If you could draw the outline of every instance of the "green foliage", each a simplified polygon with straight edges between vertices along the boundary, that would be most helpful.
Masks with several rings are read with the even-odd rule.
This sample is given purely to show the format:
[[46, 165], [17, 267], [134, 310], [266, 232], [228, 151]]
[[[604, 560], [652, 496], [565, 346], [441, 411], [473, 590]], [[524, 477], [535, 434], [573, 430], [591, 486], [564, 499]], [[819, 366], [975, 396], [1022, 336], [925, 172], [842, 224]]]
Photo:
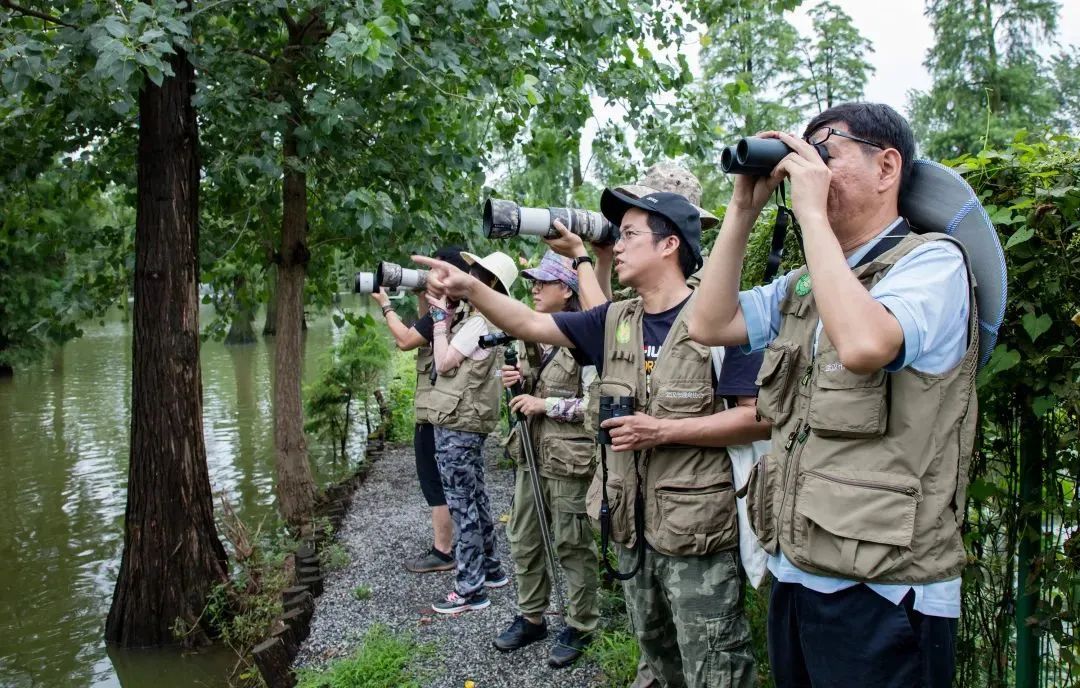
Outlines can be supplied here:
[[586, 651], [586, 655], [598, 665], [602, 672], [601, 685], [607, 688], [619, 688], [630, 685], [636, 676], [640, 653], [640, 649], [636, 636], [628, 630], [604, 628], [600, 630]]
[[381, 387], [387, 375], [387, 362], [390, 357], [390, 344], [383, 329], [369, 315], [348, 317], [349, 324], [341, 343], [328, 354], [328, 359], [319, 378], [305, 390], [305, 411], [307, 419], [305, 430], [330, 444], [335, 457], [345, 457], [350, 428], [355, 419], [356, 408], [365, 409], [368, 401], [377, 389]]
[[408, 667], [415, 654], [425, 650], [408, 637], [393, 634], [383, 626], [374, 626], [366, 634], [359, 648], [348, 658], [336, 660], [321, 670], [303, 669], [298, 672], [298, 688], [419, 688], [420, 684], [415, 674]]
[[351, 592], [353, 598], [358, 601], [365, 601], [371, 598], [372, 592], [371, 587], [363, 585], [355, 586]]
[[[1063, 122], [1059, 116], [1062, 104], [1057, 93], [1076, 93], [1076, 74], [1066, 67], [1059, 75], [1052, 74], [1037, 48], [1040, 41], [1052, 39], [1057, 29], [1059, 4], [1051, 0], [931, 0], [926, 6], [936, 39], [928, 52], [925, 64], [935, 82], [927, 92], [913, 92], [911, 100], [912, 122], [928, 156], [935, 159], [952, 158], [986, 148], [1001, 148], [1007, 145], [1018, 130], [1061, 126], [1066, 130], [1075, 126], [1075, 122]], [[1065, 82], [1056, 82], [1055, 76], [1063, 77]]]
[[[1080, 333], [1073, 316], [1080, 310], [1080, 156], [1076, 139], [1030, 140], [1022, 135], [1000, 152], [984, 151], [959, 161], [958, 166], [976, 190], [997, 227], [1006, 252], [1009, 274], [1009, 301], [998, 343], [978, 382], [982, 422], [981, 443], [972, 462], [965, 539], [972, 561], [964, 575], [964, 609], [958, 645], [958, 679], [963, 686], [1003, 686], [1011, 683], [1016, 660], [1014, 605], [1026, 589], [1036, 594], [1036, 607], [1024, 623], [1032, 628], [1043, 651], [1043, 676], [1049, 685], [1065, 685], [1080, 672], [1076, 652], [1076, 624], [1080, 616], [1080, 571], [1076, 563], [1076, 530], [1080, 522], [1080, 360], [1076, 355]], [[1037, 555], [1030, 570], [1017, 570], [1019, 549], [1025, 541], [1036, 544]], [[1021, 494], [1024, 471], [1035, 471], [1035, 494]]]
[[352, 558], [347, 548], [342, 544], [335, 542], [331, 542], [321, 547], [319, 553], [320, 564], [329, 571], [337, 571], [342, 570], [349, 566], [352, 562]]
[[391, 357], [391, 377], [388, 384], [387, 402], [390, 410], [390, 424], [387, 430], [386, 439], [390, 441], [406, 442], [411, 439], [415, 423], [415, 410], [414, 406], [416, 382], [415, 352], [403, 352], [394, 348]]
[[861, 100], [868, 77], [876, 70], [864, 56], [874, 51], [868, 39], [862, 36], [855, 27], [850, 16], [834, 3], [825, 1], [819, 4], [810, 11], [813, 24], [813, 35], [816, 39], [805, 52], [804, 67], [804, 78], [795, 90], [808, 88], [813, 100], [811, 104], [819, 112], [843, 102]]

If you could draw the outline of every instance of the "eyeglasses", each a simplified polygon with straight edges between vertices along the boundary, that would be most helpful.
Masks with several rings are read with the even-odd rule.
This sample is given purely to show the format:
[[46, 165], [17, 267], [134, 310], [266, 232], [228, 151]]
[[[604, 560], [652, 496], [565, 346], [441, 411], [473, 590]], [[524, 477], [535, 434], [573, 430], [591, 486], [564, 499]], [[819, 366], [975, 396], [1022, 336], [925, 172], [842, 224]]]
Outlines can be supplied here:
[[532, 288], [542, 288], [551, 285], [560, 284], [560, 280], [546, 280], [532, 279]]
[[886, 146], [851, 134], [831, 127], [825, 127], [817, 130], [808, 137], [803, 138], [812, 145], [818, 145], [824, 143], [833, 135], [848, 139], [880, 149], [885, 150]]
[[636, 237], [650, 235], [656, 235], [655, 232], [639, 230], [621, 230], [620, 236], [616, 243], [622, 242], [627, 243], [631, 241]]

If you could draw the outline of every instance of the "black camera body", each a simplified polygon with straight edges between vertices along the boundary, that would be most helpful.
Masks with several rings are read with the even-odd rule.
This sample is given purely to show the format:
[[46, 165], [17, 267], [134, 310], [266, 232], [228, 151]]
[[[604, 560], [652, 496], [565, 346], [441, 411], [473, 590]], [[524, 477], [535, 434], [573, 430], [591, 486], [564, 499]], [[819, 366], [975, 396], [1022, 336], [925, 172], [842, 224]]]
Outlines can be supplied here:
[[[768, 176], [779, 162], [793, 150], [779, 139], [755, 137], [745, 137], [735, 144], [725, 148], [721, 157], [721, 167], [724, 172], [730, 174], [743, 174], [755, 176]], [[823, 161], [828, 162], [829, 154], [824, 144], [818, 144], [814, 146]]]
[[478, 344], [481, 349], [488, 349], [506, 345], [514, 341], [514, 336], [502, 332], [494, 332], [486, 335], [482, 335], [479, 339]]
[[[612, 418], [630, 416], [635, 413], [636, 399], [632, 396], [601, 396], [599, 403], [599, 415], [598, 424]], [[598, 443], [610, 446], [613, 443], [608, 429], [602, 427], [598, 429], [597, 438]]]

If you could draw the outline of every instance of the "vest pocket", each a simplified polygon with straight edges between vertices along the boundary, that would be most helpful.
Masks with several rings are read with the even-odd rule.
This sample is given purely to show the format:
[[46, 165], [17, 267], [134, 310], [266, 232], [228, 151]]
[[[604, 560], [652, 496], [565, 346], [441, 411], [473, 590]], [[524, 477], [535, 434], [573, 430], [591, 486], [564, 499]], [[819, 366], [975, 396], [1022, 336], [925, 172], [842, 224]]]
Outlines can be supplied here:
[[700, 384], [682, 385], [663, 386], [657, 391], [654, 403], [657, 408], [656, 417], [669, 418], [680, 418], [701, 416], [712, 412], [713, 392], [709, 386]]
[[706, 554], [719, 551], [731, 545], [736, 539], [737, 525], [734, 493], [733, 486], [729, 479], [719, 476], [698, 475], [686, 478], [661, 480], [656, 483], [655, 493], [660, 509], [660, 521], [656, 530], [654, 546], [662, 552], [677, 556]]
[[[623, 482], [621, 478], [609, 474], [606, 489], [608, 497], [608, 504], [611, 521], [611, 541], [622, 544], [628, 543], [631, 523], [625, 504]], [[602, 493], [601, 489], [602, 479], [600, 470], [596, 470], [586, 496], [586, 511], [589, 517], [595, 521], [599, 522]], [[632, 509], [633, 495], [630, 495], [630, 509]]]
[[808, 422], [816, 434], [823, 437], [864, 438], [880, 437], [886, 432], [888, 415], [886, 388], [887, 375], [883, 369], [868, 375], [857, 374], [846, 369], [834, 355], [818, 362], [818, 372], [809, 407]]
[[447, 425], [450, 420], [454, 415], [460, 403], [460, 398], [454, 396], [436, 388], [431, 390], [427, 396], [427, 407], [431, 411], [430, 416], [431, 422], [436, 425]]
[[911, 561], [916, 508], [922, 497], [919, 479], [874, 471], [832, 471], [828, 473], [814, 470], [801, 473], [798, 480], [795, 504], [793, 541], [795, 558], [800, 562], [841, 577], [872, 581]]
[[763, 361], [755, 383], [759, 388], [757, 403], [757, 413], [777, 426], [782, 425], [790, 415], [795, 396], [793, 388], [797, 374], [796, 370], [798, 354], [798, 348], [794, 346], [769, 343], [763, 355]]
[[516, 423], [507, 435], [503, 442], [503, 445], [509, 457], [514, 460], [517, 465], [522, 466], [526, 466], [526, 461], [522, 443], [520, 428], [520, 423]]
[[754, 534], [764, 549], [771, 554], [775, 554], [777, 550], [777, 521], [774, 509], [774, 495], [779, 475], [779, 466], [771, 454], [762, 455], [753, 467], [747, 482], [746, 504]]
[[546, 436], [541, 441], [541, 453], [544, 467], [554, 475], [570, 478], [582, 478], [591, 477], [594, 469], [595, 444], [590, 438], [578, 438], [554, 436]]

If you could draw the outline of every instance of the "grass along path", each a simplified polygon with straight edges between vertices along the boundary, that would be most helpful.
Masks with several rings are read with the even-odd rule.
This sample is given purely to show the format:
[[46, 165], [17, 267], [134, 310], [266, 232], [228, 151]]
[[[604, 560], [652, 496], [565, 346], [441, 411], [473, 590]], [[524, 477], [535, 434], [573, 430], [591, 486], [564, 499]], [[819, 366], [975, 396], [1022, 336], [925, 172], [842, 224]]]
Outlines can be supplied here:
[[[568, 669], [555, 670], [548, 667], [545, 659], [561, 622], [549, 616], [549, 638], [513, 653], [502, 654], [492, 646], [492, 639], [510, 623], [516, 613], [514, 571], [503, 523], [496, 522], [498, 553], [512, 584], [488, 593], [492, 603], [487, 609], [447, 618], [430, 610], [432, 600], [449, 592], [453, 584], [453, 573], [413, 574], [404, 570], [402, 560], [430, 546], [430, 513], [418, 488], [412, 447], [390, 448], [374, 464], [366, 481], [357, 491], [338, 537], [351, 556], [352, 564], [328, 575], [324, 594], [319, 598], [311, 632], [297, 659], [297, 667], [320, 667], [356, 653], [369, 631], [385, 646], [385, 634], [409, 639], [405, 671], [415, 684], [396, 677], [390, 685], [414, 685], [429, 688], [461, 688], [470, 680], [476, 688], [521, 688], [550, 685], [566, 688], [591, 688], [607, 684], [598, 665], [587, 657]], [[502, 449], [493, 435], [485, 446], [487, 484], [495, 517], [509, 513], [514, 477], [513, 470], [495, 467]], [[375, 688], [384, 684], [362, 678], [359, 682], [324, 683], [342, 688]], [[400, 664], [400, 649], [393, 645], [389, 654]]]

